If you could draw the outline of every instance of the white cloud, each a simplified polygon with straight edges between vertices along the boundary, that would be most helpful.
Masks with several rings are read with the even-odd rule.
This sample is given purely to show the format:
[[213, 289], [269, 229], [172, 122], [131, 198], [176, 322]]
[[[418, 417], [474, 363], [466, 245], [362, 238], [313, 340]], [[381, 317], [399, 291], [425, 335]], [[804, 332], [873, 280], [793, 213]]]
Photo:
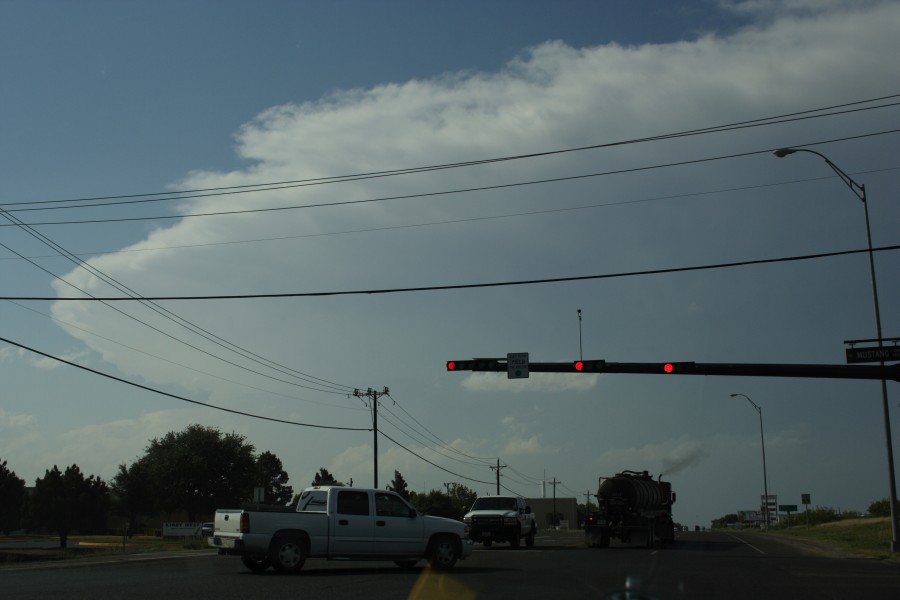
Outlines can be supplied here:
[[576, 376], [564, 373], [530, 373], [528, 379], [508, 379], [505, 374], [487, 373], [472, 373], [463, 379], [460, 385], [468, 391], [483, 393], [489, 392], [512, 393], [521, 393], [584, 392], [595, 388], [599, 380], [599, 374], [580, 374]]
[[36, 420], [34, 416], [25, 414], [16, 414], [8, 413], [0, 407], [0, 429], [15, 429], [29, 427], [36, 424]]

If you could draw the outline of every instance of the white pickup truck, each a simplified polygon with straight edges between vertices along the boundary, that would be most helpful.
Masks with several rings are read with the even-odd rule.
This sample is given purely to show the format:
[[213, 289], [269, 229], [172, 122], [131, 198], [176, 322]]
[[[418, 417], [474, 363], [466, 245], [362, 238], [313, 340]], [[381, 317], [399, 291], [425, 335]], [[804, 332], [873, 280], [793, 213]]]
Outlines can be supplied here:
[[434, 568], [449, 569], [459, 560], [472, 555], [473, 543], [468, 538], [468, 526], [458, 520], [422, 515], [397, 494], [385, 490], [323, 486], [304, 489], [295, 507], [269, 507], [257, 510], [216, 510], [214, 533], [208, 543], [222, 554], [239, 554], [245, 566], [254, 571], [263, 571], [272, 565], [279, 572], [292, 573], [300, 570], [308, 558], [367, 560], [389, 560], [404, 568], [409, 568], [425, 557]]
[[490, 547], [493, 542], [509, 542], [512, 548], [518, 548], [523, 537], [528, 548], [534, 546], [537, 528], [535, 516], [523, 497], [515, 496], [487, 496], [477, 498], [470, 510], [464, 517], [464, 522], [470, 526], [470, 538], [475, 542], [483, 542], [485, 547]]

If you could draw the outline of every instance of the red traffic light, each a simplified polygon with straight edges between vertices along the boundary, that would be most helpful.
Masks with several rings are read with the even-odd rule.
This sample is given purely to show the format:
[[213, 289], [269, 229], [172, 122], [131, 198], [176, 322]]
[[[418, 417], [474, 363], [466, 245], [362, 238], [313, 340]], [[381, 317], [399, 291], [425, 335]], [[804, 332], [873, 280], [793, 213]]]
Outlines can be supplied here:
[[675, 366], [671, 363], [665, 363], [663, 367], [663, 371], [666, 373], [673, 373], [675, 370]]
[[454, 361], [447, 361], [446, 366], [447, 371], [452, 371], [456, 370], [456, 362]]
[[574, 369], [577, 371], [581, 371], [584, 369], [584, 365], [583, 361], [575, 361], [574, 364]]

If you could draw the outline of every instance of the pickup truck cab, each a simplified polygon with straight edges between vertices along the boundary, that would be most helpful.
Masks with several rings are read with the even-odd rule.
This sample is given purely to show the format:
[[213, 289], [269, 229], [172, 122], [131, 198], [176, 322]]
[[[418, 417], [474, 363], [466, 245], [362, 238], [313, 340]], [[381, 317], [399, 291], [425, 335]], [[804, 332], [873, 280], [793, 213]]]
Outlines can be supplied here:
[[436, 568], [449, 569], [459, 560], [472, 555], [472, 543], [468, 538], [468, 528], [463, 522], [421, 514], [396, 493], [385, 490], [322, 486], [304, 489], [294, 507], [266, 507], [258, 509], [216, 510], [214, 534], [209, 539], [209, 546], [220, 549], [220, 554], [240, 555], [245, 566], [254, 571], [264, 571], [271, 565], [279, 572], [288, 573], [300, 571], [307, 558], [365, 560], [389, 560], [404, 568], [410, 568], [423, 558]]
[[528, 547], [533, 547], [537, 530], [535, 516], [523, 498], [518, 496], [487, 496], [477, 498], [469, 511], [464, 517], [464, 521], [470, 528], [469, 537], [475, 542], [482, 542], [485, 547], [490, 547], [494, 541], [501, 542], [509, 542], [513, 548], [519, 547], [523, 537]]

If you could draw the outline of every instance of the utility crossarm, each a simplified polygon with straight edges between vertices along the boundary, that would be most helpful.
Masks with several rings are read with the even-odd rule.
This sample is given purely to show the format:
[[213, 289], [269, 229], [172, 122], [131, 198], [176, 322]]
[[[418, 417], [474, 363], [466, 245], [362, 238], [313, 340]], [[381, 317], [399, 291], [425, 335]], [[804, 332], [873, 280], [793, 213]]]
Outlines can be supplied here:
[[[602, 360], [580, 360], [571, 362], [529, 362], [528, 368], [530, 372], [587, 373], [607, 373], [728, 376], [850, 379], [885, 380], [900, 381], [900, 363], [889, 365], [770, 364], [746, 363], [647, 362], [609, 362]], [[446, 365], [447, 371], [507, 372], [506, 358], [478, 358], [447, 361]]]

